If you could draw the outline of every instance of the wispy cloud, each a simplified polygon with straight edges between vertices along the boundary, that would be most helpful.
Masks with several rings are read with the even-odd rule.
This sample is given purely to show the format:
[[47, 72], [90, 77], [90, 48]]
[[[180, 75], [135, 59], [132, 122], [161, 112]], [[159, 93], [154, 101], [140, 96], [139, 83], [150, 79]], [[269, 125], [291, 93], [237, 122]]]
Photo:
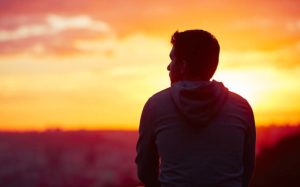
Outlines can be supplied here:
[[0, 42], [3, 41], [15, 40], [22, 39], [30, 37], [45, 35], [55, 35], [67, 30], [75, 30], [80, 29], [93, 31], [98, 32], [103, 32], [105, 33], [110, 32], [110, 28], [108, 24], [104, 22], [98, 20], [94, 20], [90, 17], [86, 15], [82, 15], [70, 17], [66, 17], [57, 15], [48, 15], [42, 23], [30, 25], [22, 25], [12, 30], [0, 30]]
[[232, 23], [232, 27], [236, 29], [268, 29], [274, 27], [276, 27], [278, 24], [279, 23], [274, 20], [265, 18], [255, 17], [257, 18], [242, 19], [238, 20], [234, 20]]
[[286, 23], [286, 28], [288, 31], [295, 32], [299, 32], [300, 30], [300, 19], [298, 20], [290, 21]]
[[53, 14], [49, 14], [38, 22], [32, 17], [34, 23], [30, 23], [30, 17], [26, 19], [25, 25], [20, 23], [22, 22], [17, 21], [13, 21], [16, 25], [12, 28], [0, 28], [0, 43], [4, 44], [0, 51], [2, 53], [29, 52], [37, 53], [42, 52], [49, 52], [53, 51], [58, 54], [66, 52], [80, 52], [80, 49], [72, 45], [75, 41], [80, 39], [82, 40], [87, 38], [90, 39], [113, 35], [113, 31], [109, 24], [100, 20], [94, 19], [88, 15], [66, 16], [57, 15]]

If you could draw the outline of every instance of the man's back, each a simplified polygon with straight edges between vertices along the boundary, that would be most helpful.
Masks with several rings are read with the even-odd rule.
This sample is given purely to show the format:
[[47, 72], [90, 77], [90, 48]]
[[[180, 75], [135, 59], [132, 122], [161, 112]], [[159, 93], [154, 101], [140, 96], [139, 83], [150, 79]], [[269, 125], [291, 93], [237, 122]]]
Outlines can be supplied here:
[[[209, 82], [198, 82], [182, 81], [174, 84], [169, 88], [157, 93], [148, 100], [143, 112], [152, 117], [147, 120], [147, 124], [142, 125], [144, 119], [141, 119], [140, 133], [146, 129], [147, 133], [152, 133], [144, 138], [140, 138], [137, 148], [138, 152], [143, 152], [146, 148], [138, 145], [151, 145], [156, 149], [144, 154], [158, 158], [159, 154], [160, 161], [159, 182], [162, 187], [173, 186], [187, 187], [198, 186], [223, 186], [238, 187], [243, 186], [248, 183], [250, 176], [246, 173], [252, 173], [254, 165], [255, 129], [253, 115], [251, 108], [245, 99], [227, 90], [222, 84], [215, 81]], [[149, 158], [146, 165], [157, 164], [157, 160], [149, 164]], [[137, 155], [137, 163], [142, 162]]]
[[139, 179], [148, 187], [191, 187], [195, 186], [212, 187], [247, 187], [254, 169], [255, 153], [255, 126], [253, 112], [247, 101], [240, 96], [231, 92], [220, 82], [210, 80], [218, 67], [220, 47], [216, 38], [208, 32], [203, 30], [188, 30], [183, 32], [176, 31], [171, 38], [172, 48], [169, 54], [171, 61], [167, 67], [171, 83], [171, 87], [152, 96], [145, 105], [141, 117], [139, 129], [139, 138], [137, 144], [137, 155], [136, 160]]

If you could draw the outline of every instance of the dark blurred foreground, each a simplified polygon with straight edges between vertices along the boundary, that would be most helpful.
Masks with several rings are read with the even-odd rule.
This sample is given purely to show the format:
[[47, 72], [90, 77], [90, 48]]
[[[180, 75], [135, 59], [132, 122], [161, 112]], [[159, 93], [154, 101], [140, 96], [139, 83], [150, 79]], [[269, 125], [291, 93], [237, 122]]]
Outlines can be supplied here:
[[[136, 177], [134, 161], [135, 153], [135, 145], [137, 138], [137, 131], [70, 131], [50, 130], [43, 132], [0, 132], [0, 187], [110, 187], [131, 187], [140, 185]], [[251, 186], [254, 187], [300, 186], [300, 127], [261, 127], [257, 129], [257, 164], [254, 178]]]
[[264, 148], [261, 152], [257, 157], [256, 164], [256, 168], [253, 179], [251, 187], [300, 187], [300, 131], [294, 133], [283, 138], [275, 144], [273, 146]]
[[63, 131], [55, 130], [55, 131], [19, 133], [0, 133], [0, 187], [131, 187], [137, 185], [137, 180], [135, 176], [135, 167], [133, 159], [135, 154], [134, 149], [135, 143], [137, 136], [137, 132], [91, 131]]

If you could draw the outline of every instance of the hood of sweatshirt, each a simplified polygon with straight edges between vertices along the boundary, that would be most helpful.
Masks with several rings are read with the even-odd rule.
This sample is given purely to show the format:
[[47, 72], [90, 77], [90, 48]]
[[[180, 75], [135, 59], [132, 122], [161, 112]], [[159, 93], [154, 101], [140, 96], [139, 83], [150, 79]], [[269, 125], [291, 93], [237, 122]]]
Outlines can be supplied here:
[[184, 117], [188, 120], [189, 124], [200, 126], [204, 126], [210, 122], [217, 114], [222, 108], [227, 98], [228, 93], [228, 89], [220, 82], [214, 81], [182, 81], [176, 82], [172, 84], [170, 89], [172, 98], [175, 104]]

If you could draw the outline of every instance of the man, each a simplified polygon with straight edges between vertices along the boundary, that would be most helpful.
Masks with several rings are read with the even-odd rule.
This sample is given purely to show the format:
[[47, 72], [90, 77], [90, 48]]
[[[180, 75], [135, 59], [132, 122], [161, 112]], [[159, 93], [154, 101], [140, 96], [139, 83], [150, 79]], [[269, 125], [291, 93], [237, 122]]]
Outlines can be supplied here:
[[215, 37], [208, 32], [201, 30], [189, 30], [182, 32], [174, 32], [171, 41], [173, 47], [170, 53], [171, 62], [168, 67], [171, 83], [170, 87], [155, 94], [145, 103], [140, 122], [136, 161], [139, 179], [143, 182], [146, 187], [247, 187], [254, 169], [255, 155], [255, 125], [253, 113], [251, 107], [245, 99], [229, 90], [221, 83], [211, 79], [218, 65], [220, 47]]

